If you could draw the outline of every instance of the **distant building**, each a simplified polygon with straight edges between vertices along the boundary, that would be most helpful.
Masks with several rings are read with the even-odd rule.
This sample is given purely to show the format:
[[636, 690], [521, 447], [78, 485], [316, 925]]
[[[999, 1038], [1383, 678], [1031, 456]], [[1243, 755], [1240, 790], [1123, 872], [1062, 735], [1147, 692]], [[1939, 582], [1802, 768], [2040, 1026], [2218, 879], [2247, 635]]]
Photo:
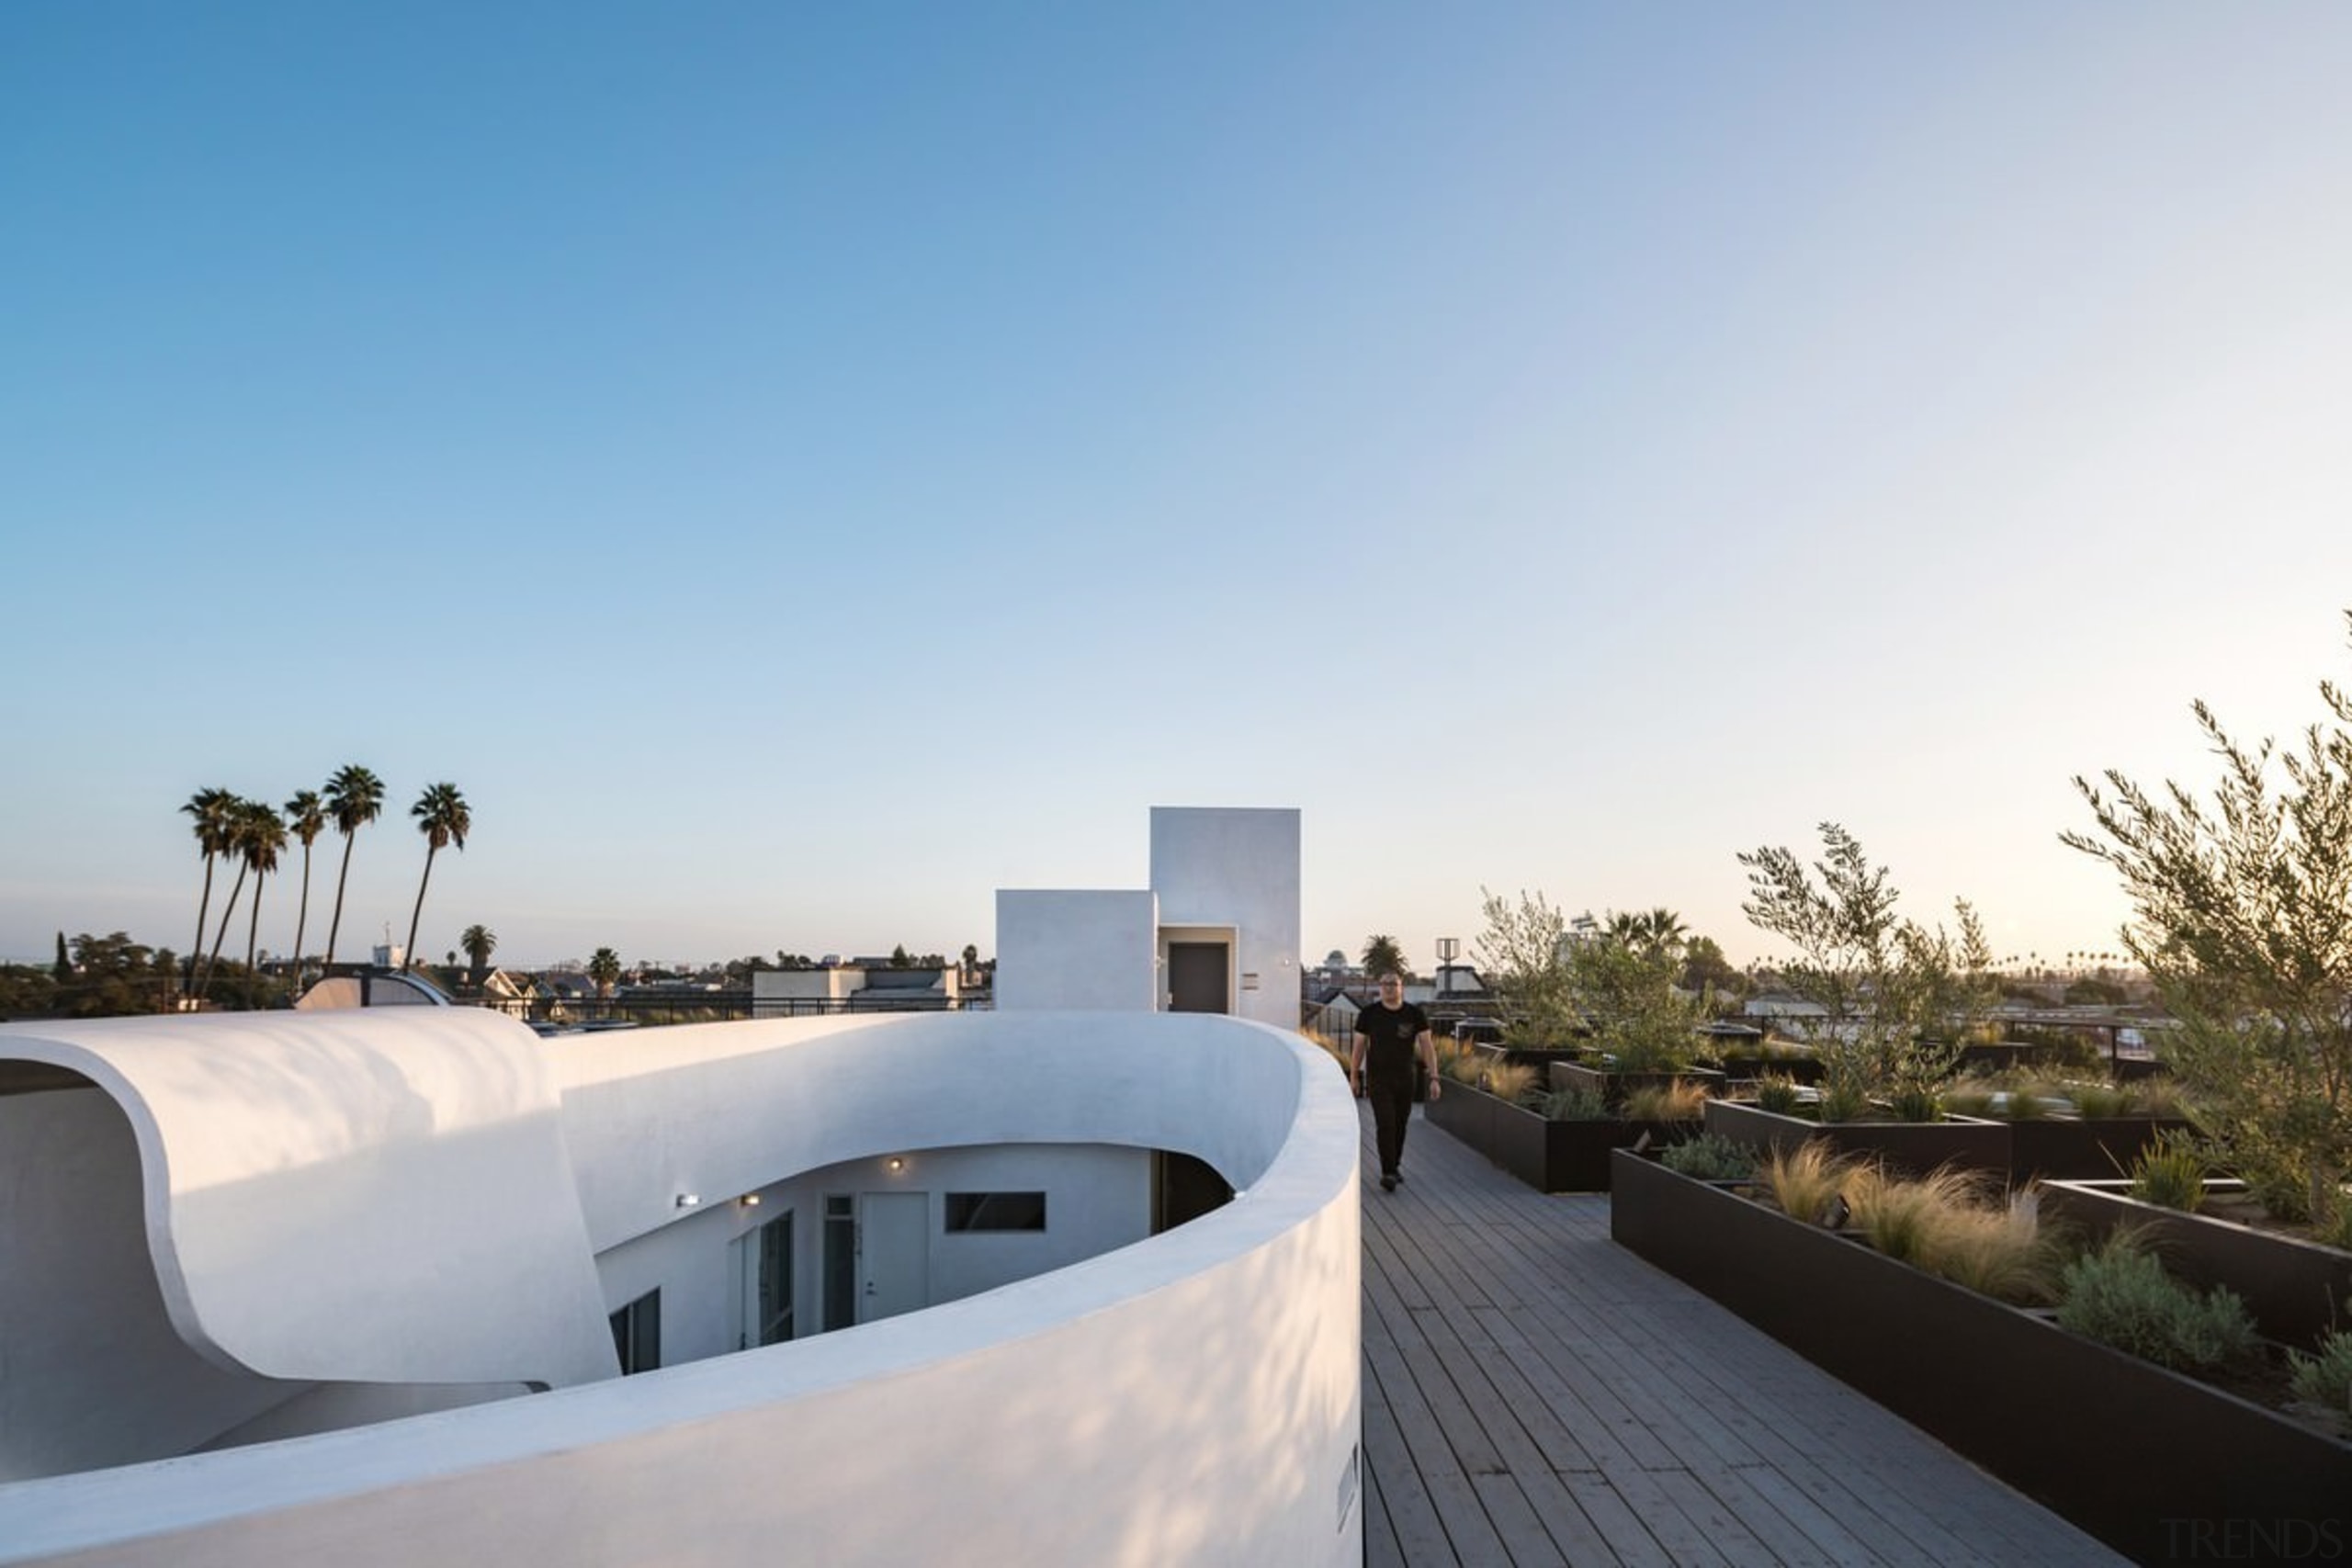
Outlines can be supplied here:
[[807, 970], [759, 970], [751, 975], [753, 1018], [862, 1010], [900, 1011], [952, 1009], [959, 1004], [963, 992], [960, 966], [928, 968], [870, 966], [864, 962], [829, 964]]

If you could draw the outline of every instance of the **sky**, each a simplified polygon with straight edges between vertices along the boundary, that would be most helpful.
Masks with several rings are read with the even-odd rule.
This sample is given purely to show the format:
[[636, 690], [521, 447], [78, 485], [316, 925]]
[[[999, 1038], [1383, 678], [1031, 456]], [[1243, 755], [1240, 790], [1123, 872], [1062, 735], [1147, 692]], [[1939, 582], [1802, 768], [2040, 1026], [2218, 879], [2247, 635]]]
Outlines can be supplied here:
[[[2001, 956], [2112, 949], [2129, 908], [2111, 874], [2057, 838], [2090, 822], [2070, 780], [2102, 771], [2211, 784], [2192, 698], [2253, 738], [2320, 720], [2319, 680], [2352, 674], [2352, 6], [2059, 2], [1958, 6], [1334, 3], [342, 6], [16, 0], [0, 15], [0, 956], [46, 960], [61, 930], [189, 947], [203, 865], [180, 803], [209, 785], [277, 803], [356, 761], [386, 780], [387, 814], [353, 840], [343, 945], [405, 934], [425, 852], [406, 808], [430, 783], [458, 784], [474, 830], [435, 864], [418, 947], [436, 956], [481, 922], [508, 963], [992, 947], [997, 888], [1143, 886], [1152, 805], [1297, 807], [1307, 959], [1389, 933], [1425, 968], [1443, 935], [1475, 951], [1484, 889], [1597, 911], [1668, 906], [1741, 963], [1778, 952], [1744, 920], [1742, 852], [1848, 826], [1928, 923], [1972, 899]], [[292, 947], [300, 852], [266, 893], [261, 946]], [[343, 841], [315, 849], [311, 952]]]

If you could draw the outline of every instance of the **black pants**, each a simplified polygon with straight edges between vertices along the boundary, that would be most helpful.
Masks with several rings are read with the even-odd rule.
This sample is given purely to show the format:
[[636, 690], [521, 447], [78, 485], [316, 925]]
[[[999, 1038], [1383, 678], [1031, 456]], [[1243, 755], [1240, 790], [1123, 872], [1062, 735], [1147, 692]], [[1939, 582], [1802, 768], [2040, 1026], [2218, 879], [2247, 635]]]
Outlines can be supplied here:
[[1399, 1168], [1408, 1124], [1413, 1103], [1413, 1079], [1408, 1075], [1399, 1082], [1386, 1082], [1375, 1077], [1367, 1083], [1366, 1095], [1374, 1112], [1376, 1148], [1383, 1176], [1396, 1173]]

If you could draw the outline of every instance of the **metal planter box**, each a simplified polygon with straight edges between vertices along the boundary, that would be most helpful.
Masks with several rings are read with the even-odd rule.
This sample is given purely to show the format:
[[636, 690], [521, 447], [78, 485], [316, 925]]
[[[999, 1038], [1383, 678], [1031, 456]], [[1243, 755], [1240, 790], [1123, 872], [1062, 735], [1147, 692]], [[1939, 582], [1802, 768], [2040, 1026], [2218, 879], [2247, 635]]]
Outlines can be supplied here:
[[2189, 1559], [2201, 1542], [2229, 1539], [2249, 1562], [2309, 1556], [2314, 1543], [2352, 1542], [2352, 1447], [2225, 1393], [2063, 1331], [2045, 1316], [2010, 1307], [1883, 1257], [1865, 1246], [1630, 1154], [1614, 1156], [1611, 1234], [1620, 1244], [1704, 1292], [1857, 1389], [2119, 1550], [2144, 1562]]

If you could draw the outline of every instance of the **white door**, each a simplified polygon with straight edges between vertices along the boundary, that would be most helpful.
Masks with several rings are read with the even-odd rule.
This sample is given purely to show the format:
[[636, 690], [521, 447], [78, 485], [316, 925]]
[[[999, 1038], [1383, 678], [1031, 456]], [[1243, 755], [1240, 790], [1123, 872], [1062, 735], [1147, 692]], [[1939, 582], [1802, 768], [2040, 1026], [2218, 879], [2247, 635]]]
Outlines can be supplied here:
[[861, 1195], [859, 1323], [875, 1321], [928, 1306], [927, 1263], [929, 1203], [927, 1192], [867, 1192]]

